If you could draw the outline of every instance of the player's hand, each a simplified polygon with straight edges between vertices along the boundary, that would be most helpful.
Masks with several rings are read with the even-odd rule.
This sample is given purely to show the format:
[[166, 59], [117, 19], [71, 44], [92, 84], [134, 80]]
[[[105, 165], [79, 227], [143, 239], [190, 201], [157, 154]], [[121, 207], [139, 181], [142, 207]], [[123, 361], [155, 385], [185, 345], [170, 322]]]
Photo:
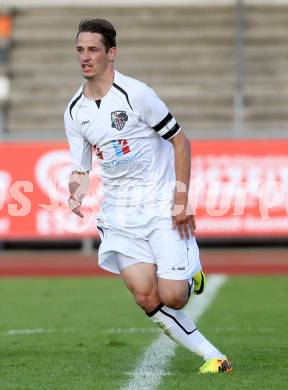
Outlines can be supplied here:
[[79, 216], [79, 217], [84, 218], [84, 216], [80, 210], [82, 202], [78, 200], [71, 196], [70, 197], [68, 200], [68, 203], [69, 207], [72, 211], [74, 213]]
[[190, 211], [188, 205], [188, 198], [186, 194], [180, 193], [175, 193], [174, 204], [174, 208], [172, 216], [172, 224], [173, 228], [177, 229], [182, 240], [183, 239], [188, 239], [193, 236], [196, 228], [195, 217]]

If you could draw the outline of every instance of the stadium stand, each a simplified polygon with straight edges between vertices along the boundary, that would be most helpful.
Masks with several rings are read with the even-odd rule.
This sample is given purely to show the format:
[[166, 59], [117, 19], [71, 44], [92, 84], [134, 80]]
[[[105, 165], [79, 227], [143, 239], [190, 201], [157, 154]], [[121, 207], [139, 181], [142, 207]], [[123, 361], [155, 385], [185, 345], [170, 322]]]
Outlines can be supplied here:
[[288, 137], [288, 79], [287, 75], [288, 59], [288, 42], [287, 38], [288, 28], [288, 1], [286, 4], [270, 6], [251, 6], [246, 8], [245, 17], [244, 43], [245, 47], [245, 76], [246, 80], [245, 85], [245, 127], [252, 130], [255, 135], [262, 132], [266, 137], [277, 136]]
[[[288, 136], [287, 118], [288, 86], [287, 70], [288, 52], [287, 30], [288, 14], [288, 4], [278, 5], [247, 5], [243, 10], [243, 22], [237, 36], [237, 6], [233, 5], [146, 7], [43, 7], [15, 8], [12, 59], [12, 87], [11, 106], [8, 124], [11, 138], [19, 139], [29, 137], [35, 139], [64, 138], [63, 125], [63, 113], [65, 105], [81, 81], [77, 64], [73, 57], [74, 36], [79, 21], [84, 15], [106, 18], [112, 21], [118, 31], [119, 58], [117, 68], [123, 72], [147, 82], [162, 96], [185, 129], [190, 137], [196, 138], [265, 137]], [[237, 135], [234, 130], [237, 111], [240, 116], [240, 128]], [[239, 78], [239, 62], [244, 74]], [[240, 97], [240, 107], [237, 108], [237, 92]]]
[[5, 131], [6, 116], [10, 94], [10, 89], [9, 66], [9, 56], [11, 43], [12, 25], [12, 17], [8, 9], [0, 7], [0, 133]]
[[73, 57], [74, 36], [80, 19], [84, 16], [107, 18], [114, 23], [118, 32], [119, 55], [117, 68], [148, 83], [162, 96], [183, 126], [192, 133], [197, 130], [200, 137], [210, 136], [224, 130], [225, 134], [231, 129], [233, 118], [234, 64], [234, 7], [197, 7], [158, 7], [149, 8], [137, 7], [123, 8], [119, 7], [101, 8], [41, 8], [17, 9], [14, 25], [12, 64], [13, 75], [11, 107], [9, 125], [11, 133], [32, 133], [33, 137], [46, 136], [63, 137], [63, 110], [68, 100], [80, 83], [78, 66]]

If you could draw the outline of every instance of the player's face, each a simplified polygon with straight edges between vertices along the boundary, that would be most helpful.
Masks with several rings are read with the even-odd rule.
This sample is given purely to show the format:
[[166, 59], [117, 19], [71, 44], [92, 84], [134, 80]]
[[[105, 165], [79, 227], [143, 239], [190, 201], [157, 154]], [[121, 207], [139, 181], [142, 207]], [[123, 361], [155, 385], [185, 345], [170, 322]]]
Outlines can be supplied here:
[[98, 77], [104, 74], [107, 69], [113, 65], [113, 61], [116, 55], [116, 47], [110, 48], [108, 52], [106, 52], [106, 49], [102, 41], [102, 35], [98, 33], [82, 32], [78, 35], [77, 44], [76, 42], [77, 57], [80, 64], [83, 77], [87, 79], [93, 79]]

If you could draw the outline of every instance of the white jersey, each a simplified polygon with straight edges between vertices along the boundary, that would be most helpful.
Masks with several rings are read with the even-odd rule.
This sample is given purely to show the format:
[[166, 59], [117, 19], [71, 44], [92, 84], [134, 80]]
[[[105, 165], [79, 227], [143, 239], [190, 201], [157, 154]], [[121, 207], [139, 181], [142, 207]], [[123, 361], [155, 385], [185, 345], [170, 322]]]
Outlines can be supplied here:
[[134, 232], [138, 228], [143, 230], [155, 218], [171, 218], [171, 211], [175, 186], [174, 150], [172, 144], [167, 141], [180, 131], [180, 127], [163, 102], [146, 84], [115, 71], [114, 83], [108, 93], [98, 102], [85, 97], [82, 86], [69, 103], [64, 116], [65, 126], [71, 153], [73, 171], [84, 172], [91, 170], [93, 149], [97, 155], [102, 172], [101, 176], [104, 190], [104, 197], [101, 211], [98, 218], [98, 222], [100, 226]]

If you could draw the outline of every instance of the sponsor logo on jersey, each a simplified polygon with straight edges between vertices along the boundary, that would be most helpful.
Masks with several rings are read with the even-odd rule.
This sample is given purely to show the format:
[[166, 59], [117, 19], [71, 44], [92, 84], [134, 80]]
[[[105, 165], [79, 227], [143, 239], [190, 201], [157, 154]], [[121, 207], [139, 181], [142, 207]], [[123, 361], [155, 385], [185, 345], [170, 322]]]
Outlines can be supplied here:
[[125, 154], [130, 153], [130, 150], [128, 142], [126, 139], [123, 139], [119, 140], [113, 140], [112, 143], [116, 156], [121, 156]]
[[109, 162], [103, 161], [103, 165], [108, 168], [120, 166], [122, 166], [141, 157], [143, 152], [139, 151], [133, 154], [129, 153], [129, 155], [128, 156], [121, 159], [113, 160]]
[[[118, 140], [112, 140], [111, 142], [113, 149], [112, 148], [113, 153], [112, 156], [110, 154], [110, 157], [114, 157], [113, 156], [119, 157], [129, 153], [131, 152], [128, 141], [125, 139], [120, 139]], [[105, 156], [104, 155], [103, 151], [96, 145], [94, 145], [93, 148], [96, 152], [98, 159], [103, 160], [104, 160], [108, 157], [109, 159], [109, 154]]]
[[81, 124], [83, 126], [90, 123], [90, 121], [88, 120], [84, 120], [86, 121], [82, 121]]
[[113, 111], [112, 113], [111, 111], [111, 116], [112, 128], [115, 128], [120, 131], [121, 130], [123, 129], [128, 119], [128, 114], [127, 116], [126, 111]]

